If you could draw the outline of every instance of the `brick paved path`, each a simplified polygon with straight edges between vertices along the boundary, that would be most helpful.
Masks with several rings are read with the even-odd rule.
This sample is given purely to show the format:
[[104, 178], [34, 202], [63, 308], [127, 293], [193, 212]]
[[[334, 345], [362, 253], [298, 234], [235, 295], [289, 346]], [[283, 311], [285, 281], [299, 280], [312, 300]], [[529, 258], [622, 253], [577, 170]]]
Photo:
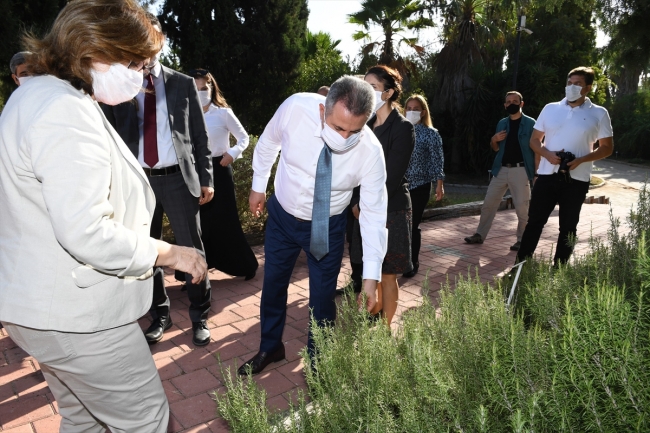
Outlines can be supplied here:
[[[236, 367], [257, 352], [260, 334], [259, 309], [264, 261], [263, 247], [255, 247], [261, 265], [256, 278], [248, 282], [215, 271], [211, 272], [213, 303], [209, 321], [213, 342], [201, 349], [191, 344], [191, 325], [187, 312], [187, 297], [169, 275], [168, 280], [174, 326], [166, 332], [163, 341], [151, 347], [171, 408], [170, 432], [227, 432], [227, 425], [216, 417], [216, 406], [210, 392], [223, 389], [217, 355], [225, 365]], [[490, 281], [513, 263], [515, 254], [508, 249], [515, 242], [516, 216], [513, 210], [498, 212], [488, 239], [481, 245], [466, 245], [462, 239], [474, 233], [478, 222], [478, 216], [423, 223], [423, 244], [420, 259], [420, 274], [409, 280], [401, 279], [400, 305], [397, 314], [420, 303], [422, 298], [420, 287], [428, 269], [431, 290], [439, 289], [439, 283], [460, 273], [466, 274], [469, 266], [478, 266], [481, 279]], [[4, 330], [0, 330], [0, 431], [4, 433], [57, 433], [60, 419], [56, 403], [41, 374], [37, 361], [15, 346]], [[269, 407], [284, 409], [288, 407], [288, 398], [305, 385], [299, 351], [306, 343], [308, 318], [308, 277], [305, 258], [302, 254], [295, 269], [289, 291], [286, 328], [284, 332], [287, 360], [270, 366], [254, 379], [267, 391]], [[586, 249], [589, 232], [604, 238], [609, 227], [608, 205], [584, 205], [578, 232], [581, 237], [577, 246], [577, 254]], [[557, 236], [557, 209], [550, 218], [537, 251], [548, 253]], [[348, 262], [345, 258], [339, 279], [341, 286], [346, 282], [350, 271]], [[628, 208], [613, 207], [615, 215], [625, 217]], [[149, 319], [140, 319], [141, 327], [149, 326]]]

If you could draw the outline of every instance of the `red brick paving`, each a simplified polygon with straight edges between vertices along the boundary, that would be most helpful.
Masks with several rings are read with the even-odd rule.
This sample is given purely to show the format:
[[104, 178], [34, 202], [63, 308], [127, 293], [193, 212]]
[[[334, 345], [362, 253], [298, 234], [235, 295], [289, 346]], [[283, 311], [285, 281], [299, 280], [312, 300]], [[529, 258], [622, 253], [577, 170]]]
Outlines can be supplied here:
[[[213, 303], [209, 320], [212, 342], [205, 347], [197, 348], [191, 344], [191, 325], [187, 312], [187, 296], [169, 275], [168, 279], [174, 325], [161, 342], [151, 347], [171, 409], [169, 432], [196, 433], [200, 432], [221, 433], [229, 431], [225, 422], [217, 417], [217, 407], [212, 395], [213, 390], [223, 393], [222, 373], [217, 361], [217, 355], [225, 366], [231, 366], [231, 374], [245, 360], [257, 351], [260, 335], [259, 306], [264, 268], [263, 247], [255, 247], [261, 265], [255, 279], [247, 282], [212, 270]], [[403, 311], [418, 305], [422, 299], [421, 287], [428, 271], [429, 285], [433, 298], [441, 283], [449, 280], [452, 284], [459, 273], [467, 274], [469, 267], [478, 266], [479, 278], [489, 282], [513, 263], [515, 254], [508, 249], [514, 243], [517, 220], [513, 210], [498, 212], [489, 236], [483, 245], [465, 245], [463, 238], [474, 233], [478, 222], [478, 216], [423, 223], [420, 273], [411, 279], [402, 279], [397, 321]], [[4, 330], [0, 330], [0, 433], [57, 433], [60, 420], [56, 404], [44, 381], [37, 362], [13, 343]], [[291, 398], [294, 402], [299, 389], [306, 389], [299, 352], [306, 344], [308, 319], [308, 276], [305, 258], [301, 256], [294, 272], [289, 290], [287, 323], [284, 336], [287, 360], [273, 364], [254, 379], [267, 391], [269, 409], [287, 410]], [[580, 236], [576, 250], [579, 255], [588, 248], [589, 232], [604, 238], [609, 227], [609, 207], [602, 205], [584, 205], [578, 231]], [[556, 210], [550, 218], [536, 252], [548, 255], [557, 237], [558, 219]], [[350, 272], [349, 262], [344, 258], [339, 282], [346, 281]], [[625, 217], [628, 208], [612, 207], [616, 216]], [[139, 321], [143, 328], [149, 325], [149, 320], [144, 318]]]

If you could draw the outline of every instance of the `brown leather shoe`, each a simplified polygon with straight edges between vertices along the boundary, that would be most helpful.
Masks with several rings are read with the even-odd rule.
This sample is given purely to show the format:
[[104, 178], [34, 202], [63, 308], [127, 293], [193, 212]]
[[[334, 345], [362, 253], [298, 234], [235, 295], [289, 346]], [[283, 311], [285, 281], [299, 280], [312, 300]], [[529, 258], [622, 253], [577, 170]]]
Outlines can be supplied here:
[[476, 233], [475, 234], [469, 237], [464, 238], [464, 240], [466, 243], [473, 244], [482, 244], [483, 242], [483, 240], [480, 234]]
[[251, 375], [255, 375], [263, 371], [266, 366], [271, 363], [280, 361], [285, 359], [285, 348], [283, 343], [278, 349], [272, 352], [259, 352], [252, 358], [241, 366], [238, 370], [238, 375], [245, 375], [249, 374], [249, 367]]

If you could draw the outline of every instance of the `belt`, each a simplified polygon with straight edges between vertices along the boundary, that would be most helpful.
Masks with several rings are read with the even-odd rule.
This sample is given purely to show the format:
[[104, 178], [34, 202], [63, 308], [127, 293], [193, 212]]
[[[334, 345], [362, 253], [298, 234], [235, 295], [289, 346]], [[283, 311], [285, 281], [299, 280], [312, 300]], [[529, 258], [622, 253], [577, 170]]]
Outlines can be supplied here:
[[520, 163], [510, 164], [502, 164], [503, 167], [513, 168], [514, 167], [524, 167], [524, 162], [518, 162]]
[[178, 164], [172, 166], [156, 169], [147, 168], [143, 168], [144, 171], [146, 175], [150, 177], [157, 176], [163, 176], [175, 173], [180, 171], [180, 167]]

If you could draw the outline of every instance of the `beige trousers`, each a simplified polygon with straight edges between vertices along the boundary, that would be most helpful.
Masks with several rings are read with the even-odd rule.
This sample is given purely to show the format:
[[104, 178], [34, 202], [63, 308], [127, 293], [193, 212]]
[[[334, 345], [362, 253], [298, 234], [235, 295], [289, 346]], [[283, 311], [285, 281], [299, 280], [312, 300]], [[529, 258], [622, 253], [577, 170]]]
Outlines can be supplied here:
[[47, 382], [57, 402], [62, 419], [59, 433], [104, 433], [107, 427], [112, 433], [162, 433], [167, 431], [169, 416], [169, 408], [162, 384], [143, 333], [136, 322], [108, 330], [92, 333], [68, 333], [32, 329], [5, 322], [4, 326], [14, 342], [38, 361]]
[[497, 176], [492, 178], [485, 197], [481, 212], [477, 233], [485, 240], [490, 229], [502, 198], [508, 189], [510, 190], [513, 202], [518, 219], [517, 234], [517, 242], [521, 241], [522, 236], [528, 220], [528, 212], [531, 195], [530, 183], [526, 173], [525, 167], [501, 167]]

